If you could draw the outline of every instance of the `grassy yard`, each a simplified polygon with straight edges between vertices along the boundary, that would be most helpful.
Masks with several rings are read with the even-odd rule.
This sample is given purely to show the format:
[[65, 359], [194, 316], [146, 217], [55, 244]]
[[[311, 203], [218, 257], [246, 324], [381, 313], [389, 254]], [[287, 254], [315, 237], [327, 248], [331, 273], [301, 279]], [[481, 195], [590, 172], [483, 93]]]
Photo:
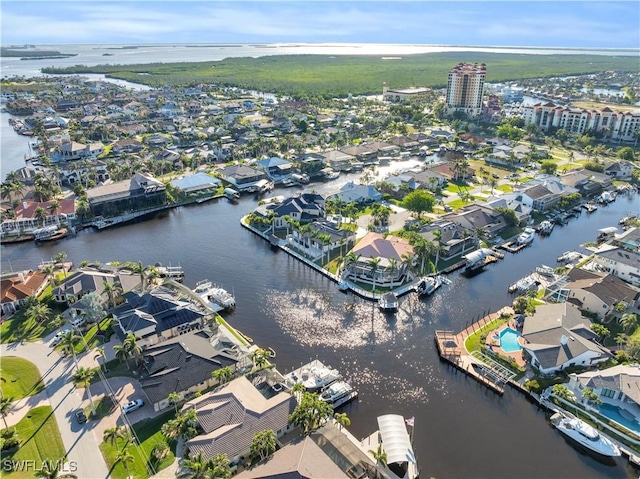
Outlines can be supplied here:
[[[51, 406], [42, 406], [30, 410], [27, 414], [16, 426], [21, 444], [18, 450], [11, 453], [3, 454], [2, 459], [12, 461], [35, 461], [35, 464], [39, 464], [43, 461], [56, 461], [64, 456], [65, 450]], [[30, 479], [34, 477], [34, 471], [20, 471], [8, 472], [4, 469], [1, 477], [9, 479]]]
[[503, 192], [508, 193], [513, 191], [513, 187], [512, 186], [507, 184], [502, 184], [504, 185], [499, 185], [495, 188], [498, 190]]
[[[141, 443], [139, 448], [129, 447], [129, 451], [136, 461], [129, 465], [129, 474], [132, 479], [145, 479], [150, 476], [146, 465], [151, 464], [156, 472], [161, 470], [172, 464], [175, 458], [174, 449], [163, 459], [159, 461], [152, 456], [152, 451], [155, 446], [165, 441], [164, 437], [160, 431], [162, 425], [169, 420], [173, 418], [175, 414], [173, 410], [155, 418], [144, 420], [132, 426]], [[103, 442], [100, 446], [103, 456], [110, 470], [110, 476], [116, 479], [127, 479], [127, 472], [124, 466], [120, 463], [115, 464], [115, 457], [125, 444], [125, 440], [119, 439], [117, 443], [117, 447], [113, 447], [110, 443]]]
[[4, 396], [12, 397], [16, 400], [24, 397], [33, 395], [43, 390], [44, 386], [40, 373], [36, 366], [29, 361], [21, 358], [10, 356], [6, 356], [0, 359], [0, 387]]
[[499, 318], [487, 324], [477, 331], [468, 337], [465, 342], [465, 346], [468, 352], [472, 352], [481, 349], [482, 346], [481, 341], [481, 336], [484, 334], [497, 329], [506, 324], [509, 318], [501, 319]]
[[[102, 344], [102, 337], [97, 335], [98, 333], [98, 324], [94, 325], [88, 330], [84, 332], [84, 342], [79, 342], [75, 347], [76, 354], [79, 354], [88, 350], [90, 350]], [[106, 318], [100, 322], [100, 330], [103, 332], [107, 330], [111, 327], [113, 320], [110, 318]], [[86, 341], [86, 347], [84, 346]]]
[[36, 341], [53, 332], [56, 328], [50, 322], [38, 323], [32, 318], [27, 318], [23, 309], [8, 319], [3, 321], [0, 325], [0, 343], [10, 343], [18, 341]]

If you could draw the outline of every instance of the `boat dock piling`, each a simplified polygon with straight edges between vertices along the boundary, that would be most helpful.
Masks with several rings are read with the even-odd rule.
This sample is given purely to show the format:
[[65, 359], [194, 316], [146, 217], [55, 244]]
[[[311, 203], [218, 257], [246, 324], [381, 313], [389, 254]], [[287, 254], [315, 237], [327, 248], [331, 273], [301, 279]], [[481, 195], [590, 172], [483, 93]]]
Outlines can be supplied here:
[[528, 243], [523, 243], [521, 244], [514, 241], [509, 241], [511, 242], [504, 243], [498, 246], [498, 248], [502, 249], [511, 253], [516, 253], [523, 249], [530, 244]]

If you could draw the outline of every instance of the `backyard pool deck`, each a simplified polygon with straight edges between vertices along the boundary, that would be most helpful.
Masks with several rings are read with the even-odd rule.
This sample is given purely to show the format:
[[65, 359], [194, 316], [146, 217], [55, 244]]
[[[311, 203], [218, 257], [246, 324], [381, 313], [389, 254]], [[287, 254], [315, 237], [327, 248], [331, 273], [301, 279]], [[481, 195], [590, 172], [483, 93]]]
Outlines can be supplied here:
[[468, 337], [477, 332], [485, 326], [500, 318], [502, 314], [513, 314], [512, 307], [506, 307], [495, 313], [490, 313], [481, 318], [462, 331], [456, 334], [451, 331], [436, 330], [435, 335], [435, 339], [440, 357], [468, 375], [499, 394], [503, 394], [505, 385], [509, 378], [503, 376], [501, 372], [469, 352], [466, 348], [465, 343]]

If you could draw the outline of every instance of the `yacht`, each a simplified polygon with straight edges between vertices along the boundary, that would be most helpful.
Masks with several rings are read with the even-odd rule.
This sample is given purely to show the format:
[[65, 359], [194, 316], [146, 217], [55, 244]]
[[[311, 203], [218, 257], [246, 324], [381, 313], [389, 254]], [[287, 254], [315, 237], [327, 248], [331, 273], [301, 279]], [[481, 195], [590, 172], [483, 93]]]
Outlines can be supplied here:
[[308, 392], [316, 392], [325, 388], [338, 380], [341, 376], [338, 370], [330, 368], [318, 360], [314, 360], [289, 373], [285, 377], [285, 381], [290, 388], [297, 383], [301, 383]]
[[392, 312], [398, 310], [399, 303], [397, 295], [393, 292], [389, 292], [384, 294], [383, 296], [379, 298], [378, 302], [379, 308], [383, 311]]
[[591, 451], [606, 457], [616, 457], [621, 455], [619, 448], [610, 440], [599, 433], [599, 431], [578, 418], [568, 416], [562, 413], [555, 413], [551, 418], [552, 424], [563, 434]]
[[567, 251], [558, 257], [556, 261], [559, 263], [563, 263], [564, 264], [573, 262], [578, 260], [582, 258], [582, 254], [578, 252], [572, 251]]
[[551, 221], [545, 220], [541, 222], [539, 226], [539, 230], [540, 234], [545, 235], [547, 235], [551, 233], [553, 229], [554, 225]]
[[224, 289], [207, 280], [197, 282], [194, 292], [204, 300], [217, 312], [224, 310], [230, 310], [236, 307], [236, 302], [234, 296]]
[[343, 381], [337, 381], [332, 384], [322, 392], [320, 396], [321, 400], [330, 404], [334, 409], [356, 398], [358, 394], [356, 390], [349, 384]]
[[418, 284], [416, 289], [419, 295], [430, 295], [434, 293], [443, 283], [441, 276], [434, 276], [432, 277], [423, 277]]
[[528, 227], [524, 229], [524, 230], [518, 237], [516, 241], [518, 242], [516, 243], [523, 245], [528, 244], [532, 242], [534, 238], [535, 230], [532, 228]]

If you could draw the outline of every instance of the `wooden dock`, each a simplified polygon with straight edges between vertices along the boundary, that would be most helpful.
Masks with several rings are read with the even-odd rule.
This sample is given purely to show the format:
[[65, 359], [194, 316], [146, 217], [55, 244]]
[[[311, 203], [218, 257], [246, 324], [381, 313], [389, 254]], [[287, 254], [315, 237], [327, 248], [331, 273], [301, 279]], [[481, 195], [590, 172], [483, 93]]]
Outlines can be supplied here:
[[497, 247], [511, 253], [516, 253], [528, 246], [531, 243], [528, 243], [520, 244], [514, 241], [509, 241], [511, 242], [504, 243]]
[[435, 333], [435, 340], [440, 358], [466, 374], [496, 393], [502, 395], [505, 389], [506, 381], [499, 378], [499, 376], [493, 373], [490, 366], [484, 363], [469, 353], [465, 347], [465, 342], [468, 337], [486, 325], [492, 322], [500, 317], [500, 312], [489, 314], [459, 333], [454, 333], [451, 331], [437, 330]]

